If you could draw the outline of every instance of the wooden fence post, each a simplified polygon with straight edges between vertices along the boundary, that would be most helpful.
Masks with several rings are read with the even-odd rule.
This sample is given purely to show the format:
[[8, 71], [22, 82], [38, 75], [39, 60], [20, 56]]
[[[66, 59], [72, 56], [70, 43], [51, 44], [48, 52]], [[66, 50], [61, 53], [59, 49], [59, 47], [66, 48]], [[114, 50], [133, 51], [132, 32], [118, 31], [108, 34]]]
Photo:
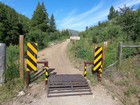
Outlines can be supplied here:
[[23, 67], [24, 63], [24, 35], [20, 35], [19, 39], [19, 43], [20, 49], [19, 49], [20, 63], [20, 69], [19, 67], [20, 73], [20, 78], [23, 82], [24, 76], [23, 75], [23, 71], [24, 65]]
[[108, 41], [104, 42], [103, 51], [103, 56], [102, 67], [103, 69], [104, 65], [105, 59], [107, 46], [108, 46], [108, 42], [106, 42]]
[[122, 42], [119, 43], [118, 52], [118, 64], [121, 64], [122, 52]]
[[76, 40], [74, 40], [74, 55], [76, 58]]

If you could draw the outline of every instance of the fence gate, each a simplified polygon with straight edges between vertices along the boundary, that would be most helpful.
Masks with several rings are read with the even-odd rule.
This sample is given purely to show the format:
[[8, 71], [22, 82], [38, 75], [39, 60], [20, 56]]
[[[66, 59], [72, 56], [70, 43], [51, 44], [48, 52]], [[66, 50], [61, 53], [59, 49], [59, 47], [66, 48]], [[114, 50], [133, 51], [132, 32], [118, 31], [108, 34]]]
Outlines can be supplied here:
[[51, 75], [48, 80], [48, 97], [65, 96], [81, 95], [91, 95], [92, 93], [89, 86], [87, 81], [82, 75], [78, 74], [60, 74], [56, 75]]

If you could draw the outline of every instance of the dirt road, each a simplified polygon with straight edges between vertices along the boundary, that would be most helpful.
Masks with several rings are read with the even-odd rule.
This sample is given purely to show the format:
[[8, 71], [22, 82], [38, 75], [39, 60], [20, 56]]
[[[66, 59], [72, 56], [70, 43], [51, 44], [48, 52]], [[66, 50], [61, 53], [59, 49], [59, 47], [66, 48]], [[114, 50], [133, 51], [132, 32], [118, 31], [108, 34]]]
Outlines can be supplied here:
[[54, 68], [57, 73], [60, 74], [71, 74], [80, 73], [80, 71], [74, 68], [74, 66], [72, 65], [67, 57], [66, 52], [66, 48], [69, 42], [69, 40], [68, 40], [64, 42], [53, 46], [49, 48], [47, 48], [39, 52], [39, 60], [48, 60], [49, 62], [49, 66], [50, 68]]
[[[44, 88], [44, 82], [40, 82], [42, 83], [34, 83], [31, 87], [29, 91], [31, 92], [31, 95], [26, 95], [21, 97], [17, 97], [12, 100], [14, 101], [7, 104], [10, 105], [120, 105], [118, 102], [118, 100], [114, 100], [112, 97], [104, 87], [100, 85], [94, 86], [96, 87], [91, 87], [91, 88], [93, 95], [77, 96], [58, 97], [47, 98], [47, 95], [46, 90], [42, 89]], [[57, 74], [81, 74], [81, 72], [73, 67], [73, 65], [72, 65], [67, 57], [66, 52], [66, 48], [69, 42], [69, 40], [66, 40], [66, 41], [56, 45], [54, 45], [39, 52], [39, 59], [42, 60], [48, 60], [49, 62], [49, 67], [51, 68], [55, 68], [54, 72], [57, 72]]]

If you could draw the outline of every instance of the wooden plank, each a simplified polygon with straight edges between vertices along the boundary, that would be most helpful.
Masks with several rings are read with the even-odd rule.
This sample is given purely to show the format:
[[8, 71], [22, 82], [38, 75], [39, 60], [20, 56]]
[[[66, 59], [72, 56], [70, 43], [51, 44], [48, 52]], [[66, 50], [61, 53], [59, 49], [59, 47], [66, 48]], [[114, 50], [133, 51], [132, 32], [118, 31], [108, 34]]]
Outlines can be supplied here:
[[140, 45], [122, 45], [123, 48], [140, 48]]
[[80, 40], [80, 37], [78, 36], [70, 36], [70, 39], [73, 40]]

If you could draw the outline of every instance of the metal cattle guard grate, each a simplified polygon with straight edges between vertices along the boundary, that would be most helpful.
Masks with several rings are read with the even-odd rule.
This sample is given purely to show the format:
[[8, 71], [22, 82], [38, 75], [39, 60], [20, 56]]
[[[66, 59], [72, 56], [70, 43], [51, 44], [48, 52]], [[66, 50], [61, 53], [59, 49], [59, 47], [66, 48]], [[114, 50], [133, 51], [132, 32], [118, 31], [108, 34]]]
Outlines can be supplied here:
[[48, 80], [48, 97], [52, 97], [65, 96], [82, 95], [92, 95], [90, 88], [87, 81], [82, 75], [78, 74], [60, 74], [56, 75], [51, 75]]

